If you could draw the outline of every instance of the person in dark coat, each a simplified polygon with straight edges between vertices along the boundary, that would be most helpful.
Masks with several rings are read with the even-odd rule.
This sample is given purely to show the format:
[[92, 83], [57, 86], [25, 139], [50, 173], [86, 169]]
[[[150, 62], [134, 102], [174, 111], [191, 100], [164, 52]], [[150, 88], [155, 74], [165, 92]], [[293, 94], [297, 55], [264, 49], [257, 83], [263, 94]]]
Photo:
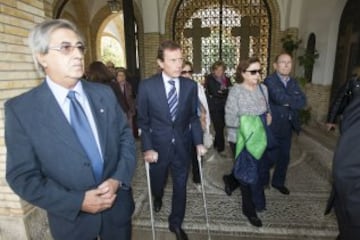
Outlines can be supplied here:
[[225, 112], [225, 107], [226, 101], [231, 83], [230, 79], [227, 77], [225, 75], [226, 66], [224, 62], [220, 61], [216, 61], [211, 68], [211, 74], [208, 75], [205, 80], [205, 85], [208, 104], [210, 112], [210, 117], [215, 131], [214, 148], [220, 153], [224, 152], [225, 146], [224, 132], [225, 124], [225, 118], [224, 120]]
[[358, 240], [360, 235], [360, 190], [359, 186], [360, 180], [360, 149], [358, 145], [360, 137], [360, 96], [356, 94], [343, 113], [342, 126], [342, 132], [335, 151], [333, 162], [333, 191], [329, 201], [331, 201], [329, 209], [330, 209], [332, 204], [334, 206], [339, 229], [339, 233], [338, 240]]
[[[352, 77], [342, 86], [341, 86], [337, 92], [333, 102], [330, 105], [330, 106], [327, 118], [326, 126], [328, 131], [335, 129], [336, 129], [336, 123], [338, 116], [342, 115], [346, 107], [350, 104], [351, 100], [355, 97], [360, 96], [360, 66], [356, 66], [353, 70], [352, 73]], [[341, 130], [341, 123], [340, 125], [340, 132]]]
[[265, 84], [268, 88], [270, 109], [272, 114], [272, 122], [270, 128], [278, 144], [277, 147], [275, 147], [268, 152], [269, 160], [267, 161], [266, 171], [262, 175], [264, 185], [268, 185], [270, 181], [269, 171], [273, 164], [275, 164], [275, 169], [272, 178], [271, 185], [283, 194], [290, 194], [289, 190], [285, 185], [287, 170], [290, 158], [290, 153], [292, 134], [293, 130], [298, 134], [300, 130], [299, 110], [305, 107], [306, 103], [306, 96], [300, 88], [296, 80], [290, 76], [292, 68], [292, 57], [287, 53], [280, 53], [275, 59], [273, 65], [275, 72], [269, 75], [264, 81]]

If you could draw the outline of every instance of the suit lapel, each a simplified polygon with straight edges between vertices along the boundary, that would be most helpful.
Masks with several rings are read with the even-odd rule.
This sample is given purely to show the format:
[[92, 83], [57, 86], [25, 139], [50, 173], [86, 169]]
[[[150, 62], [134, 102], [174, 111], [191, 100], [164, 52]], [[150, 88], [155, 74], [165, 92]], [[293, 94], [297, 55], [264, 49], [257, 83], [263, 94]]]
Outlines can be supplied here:
[[179, 78], [179, 89], [180, 87], [179, 92], [178, 103], [178, 107], [177, 116], [175, 122], [178, 119], [182, 110], [182, 109], [186, 103], [185, 102], [186, 98], [185, 94], [186, 94], [185, 88], [185, 84], [182, 78], [180, 76]]
[[47, 85], [45, 81], [39, 86], [37, 98], [38, 97], [37, 101], [36, 108], [38, 112], [39, 121], [41, 121], [44, 126], [48, 126], [49, 131], [53, 131], [53, 133], [59, 140], [64, 142], [68, 146], [69, 150], [72, 150], [79, 153], [86, 157], [85, 153], [82, 148], [71, 126], [67, 120], [51, 91]]
[[[159, 101], [161, 105], [160, 108], [165, 110], [166, 108], [166, 114], [169, 121], [173, 121], [171, 120], [170, 109], [168, 103], [166, 89], [164, 83], [164, 81], [161, 75], [162, 74], [158, 75], [158, 79], [159, 80], [155, 81], [156, 87], [155, 89], [159, 89], [162, 91], [155, 91], [153, 92], [157, 95], [154, 97], [158, 98], [159, 96], [160, 101]], [[163, 99], [163, 101], [160, 100]]]
[[95, 121], [102, 153], [103, 156], [105, 156], [106, 145], [107, 135], [107, 124], [107, 118], [109, 110], [105, 105], [104, 100], [102, 95], [101, 97], [93, 86], [84, 81], [82, 81], [83, 88], [87, 96], [92, 112]]

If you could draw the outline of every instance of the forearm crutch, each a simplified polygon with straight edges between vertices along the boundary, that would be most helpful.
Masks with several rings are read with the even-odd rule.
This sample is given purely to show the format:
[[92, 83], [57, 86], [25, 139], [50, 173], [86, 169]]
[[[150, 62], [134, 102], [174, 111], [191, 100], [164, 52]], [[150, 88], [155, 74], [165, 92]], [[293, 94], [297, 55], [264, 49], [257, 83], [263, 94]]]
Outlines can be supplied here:
[[210, 229], [208, 214], [207, 209], [207, 205], [205, 189], [204, 184], [203, 172], [202, 163], [202, 159], [200, 155], [197, 156], [197, 157], [199, 168], [201, 184], [202, 191], [203, 203], [206, 221], [206, 225], [208, 234], [208, 240], [211, 240]]
[[152, 231], [152, 239], [155, 240], [156, 240], [155, 235], [154, 217], [153, 212], [152, 192], [151, 189], [150, 174], [149, 163], [147, 162], [145, 162], [146, 174], [147, 178], [148, 196], [149, 200], [150, 212], [151, 221]]

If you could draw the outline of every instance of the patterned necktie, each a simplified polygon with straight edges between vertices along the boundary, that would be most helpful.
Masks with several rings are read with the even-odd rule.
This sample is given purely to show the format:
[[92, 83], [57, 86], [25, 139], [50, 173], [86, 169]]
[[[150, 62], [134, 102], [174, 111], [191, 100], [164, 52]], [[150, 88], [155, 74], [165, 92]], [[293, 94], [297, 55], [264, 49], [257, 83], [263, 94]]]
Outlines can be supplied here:
[[168, 82], [171, 86], [171, 88], [168, 94], [168, 96], [167, 98], [170, 111], [170, 113], [172, 121], [175, 121], [178, 105], [178, 101], [176, 89], [175, 85], [175, 81], [173, 80], [169, 80]]
[[102, 178], [103, 166], [103, 162], [100, 154], [98, 148], [96, 141], [89, 123], [87, 118], [83, 109], [78, 101], [75, 96], [75, 91], [69, 91], [67, 96], [70, 100], [70, 119], [71, 125], [75, 132], [82, 146], [91, 162], [92, 168], [96, 183], [100, 183]]

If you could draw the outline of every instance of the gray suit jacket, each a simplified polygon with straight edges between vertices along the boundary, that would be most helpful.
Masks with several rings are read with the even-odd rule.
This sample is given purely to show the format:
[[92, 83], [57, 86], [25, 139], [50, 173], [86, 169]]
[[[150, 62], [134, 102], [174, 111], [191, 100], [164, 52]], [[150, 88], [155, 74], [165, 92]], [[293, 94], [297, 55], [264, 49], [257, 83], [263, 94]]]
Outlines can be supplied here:
[[[76, 136], [47, 84], [44, 81], [41, 85], [29, 91], [6, 102], [5, 107], [5, 138], [7, 149], [7, 161], [6, 178], [11, 188], [23, 199], [46, 210], [48, 214], [51, 231], [55, 239], [86, 239], [100, 231], [101, 224], [106, 224], [106, 221], [125, 221], [120, 215], [130, 219], [133, 209], [133, 204], [130, 191], [119, 190], [117, 201], [126, 201], [126, 203], [115, 203], [111, 209], [99, 214], [88, 214], [81, 211], [82, 202], [86, 191], [96, 187], [90, 163]], [[103, 179], [114, 178], [129, 186], [130, 186], [136, 163], [134, 140], [126, 118], [119, 105], [111, 89], [108, 86], [82, 81], [83, 88], [87, 95], [98, 130], [104, 163]]]

